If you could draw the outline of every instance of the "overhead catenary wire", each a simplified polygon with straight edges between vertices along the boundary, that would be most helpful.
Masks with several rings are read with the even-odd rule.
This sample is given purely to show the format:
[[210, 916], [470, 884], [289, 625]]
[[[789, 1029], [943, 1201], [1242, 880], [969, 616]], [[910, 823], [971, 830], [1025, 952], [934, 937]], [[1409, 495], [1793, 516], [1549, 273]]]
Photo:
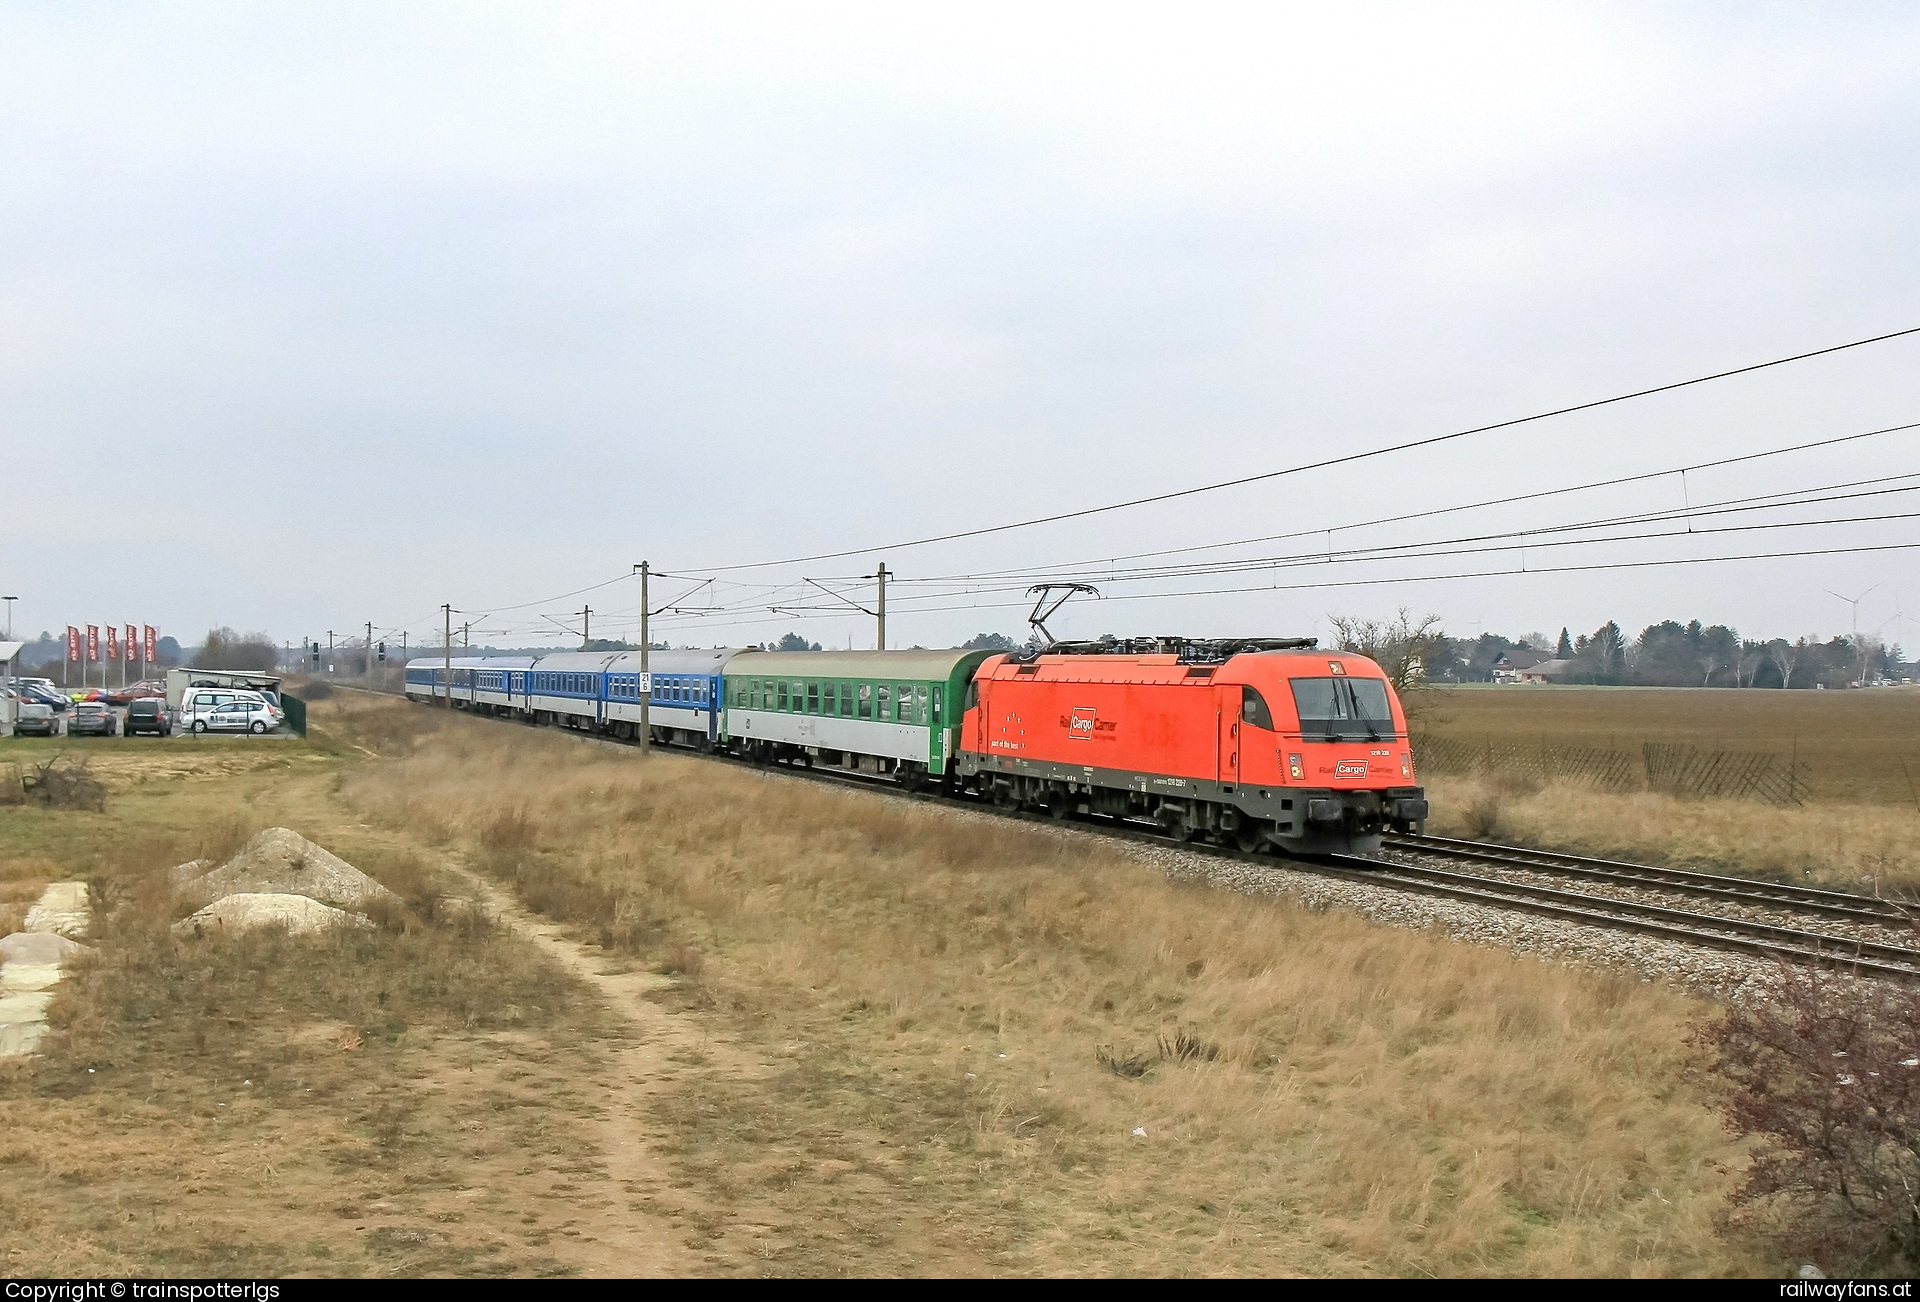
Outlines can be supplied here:
[[1073, 572], [1077, 569], [1124, 560], [1139, 560], [1343, 532], [1525, 502], [1641, 482], [1838, 445], [1889, 434], [1920, 429], [1920, 421], [1790, 445], [1769, 450], [1666, 469], [1401, 514], [1344, 524], [1322, 525], [1275, 534], [1055, 564], [1039, 569], [1007, 569], [960, 575], [934, 576], [902, 582], [935, 582]]
[[[1486, 425], [1226, 481], [1033, 519], [886, 545], [899, 548], [973, 537], [1138, 506], [1371, 458], [1689, 387], [1920, 333], [1918, 326], [1797, 354]], [[1255, 542], [1338, 532], [1544, 498], [1754, 460], [1919, 428], [1920, 423], [1893, 426], [1679, 467], [1565, 487], [1341, 525], [1324, 526], [1256, 538], [1108, 557], [1105, 562], [1209, 551]], [[738, 603], [719, 602], [697, 612], [675, 611], [682, 616], [698, 618], [750, 609], [745, 593], [754, 590], [778, 594], [795, 588], [791, 583], [754, 583], [718, 576], [749, 569], [867, 554], [880, 548], [868, 547], [767, 562], [709, 567], [676, 567], [671, 576], [698, 581], [694, 590], [709, 584], [742, 590]], [[1056, 564], [1033, 569], [1012, 569], [969, 575], [932, 576], [907, 582], [954, 584], [1017, 575], [1030, 578], [1064, 572], [1102, 562], [1081, 562], [1079, 566]], [[487, 616], [546, 605], [629, 580], [630, 574], [623, 574], [538, 600], [494, 606]], [[775, 603], [764, 598], [752, 604], [762, 609]], [[902, 609], [915, 599], [901, 594]], [[933, 594], [921, 594], [924, 600], [940, 599]], [[1170, 576], [1178, 568], [1164, 567]]]
[[[1700, 520], [1722, 515], [1774, 510], [1919, 491], [1920, 484], [1862, 492], [1806, 496], [1823, 490], [1809, 489], [1716, 503], [1580, 522], [1466, 536], [1331, 550], [1320, 549], [1283, 556], [1227, 559], [1194, 565], [1144, 568], [1127, 571], [1102, 571], [1086, 568], [1077, 572], [1107, 584], [1154, 581], [1313, 564], [1362, 563], [1426, 556], [1460, 554], [1455, 551], [1420, 551], [1435, 548], [1460, 548], [1466, 544], [1495, 542], [1505, 545], [1470, 549], [1481, 551], [1645, 540], [1669, 534], [1611, 534], [1585, 539], [1555, 539], [1554, 534], [1664, 522], [1679, 519]], [[1017, 583], [963, 586], [952, 591], [914, 594], [900, 598], [903, 610], [925, 609], [919, 603], [959, 596], [1024, 591], [1031, 576], [1016, 571]], [[1742, 527], [1743, 531], [1790, 528], [1813, 524], [1866, 523], [1905, 516], [1838, 517], [1819, 521], [1778, 521]], [[1852, 487], [1920, 477], [1919, 472], [1830, 486]], [[1704, 534], [1731, 530], [1698, 530]]]
[[1232, 479], [996, 525], [874, 545], [765, 561], [686, 567], [702, 573], [721, 573], [850, 557], [978, 537], [1118, 511], [1168, 501], [1438, 445], [1468, 437], [1601, 408], [1880, 343], [1920, 333], [1919, 325], [1764, 361], [1490, 423]]

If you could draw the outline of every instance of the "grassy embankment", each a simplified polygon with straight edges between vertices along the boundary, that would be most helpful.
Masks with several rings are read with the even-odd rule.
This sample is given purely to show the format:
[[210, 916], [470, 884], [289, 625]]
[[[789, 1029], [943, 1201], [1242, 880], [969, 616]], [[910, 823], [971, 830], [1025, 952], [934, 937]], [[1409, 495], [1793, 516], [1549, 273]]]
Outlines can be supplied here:
[[[586, 1240], [595, 1215], [663, 1220], [687, 1255], [625, 1260], [626, 1268], [789, 1273], [1724, 1273], [1778, 1267], [1718, 1224], [1741, 1155], [1692, 1078], [1688, 1030], [1708, 1010], [1684, 995], [1270, 901], [1178, 886], [1101, 843], [735, 770], [364, 697], [316, 704], [317, 746], [132, 742], [96, 748], [114, 792], [106, 815], [10, 809], [0, 818], [0, 881], [90, 876], [104, 902], [100, 961], [66, 988], [45, 1060], [0, 1075], [0, 1238], [11, 1274], [618, 1270]], [[183, 944], [165, 935], [156, 871], [274, 822], [296, 827], [407, 894], [410, 915], [360, 939]], [[440, 903], [458, 865], [484, 873], [618, 963], [674, 975], [656, 997], [693, 1037], [623, 1044], [590, 998], [517, 939]], [[650, 1079], [641, 1111], [616, 1116], [586, 1086], [618, 1053], [637, 1054]], [[676, 1203], [636, 1201], [608, 1166], [636, 1142], [666, 1166]]]
[[[439, 898], [447, 879], [403, 840], [367, 829], [331, 793], [346, 758], [294, 742], [121, 740], [0, 743], [0, 765], [84, 753], [110, 787], [107, 812], [0, 807], [0, 898], [18, 913], [52, 879], [91, 882], [97, 959], [68, 977], [50, 1014], [56, 1030], [40, 1060], [0, 1062], [0, 1269], [11, 1276], [548, 1273], [566, 1269], [556, 1253], [580, 1211], [563, 1183], [600, 1161], [581, 1125], [595, 1113], [578, 1080], [596, 1062], [603, 1033], [599, 1010], [530, 946]], [[197, 855], [226, 856], [258, 827], [291, 825], [398, 890], [408, 903], [373, 932], [305, 942], [270, 936], [223, 943], [175, 942], [163, 870]]]
[[751, 1077], [729, 1071], [724, 1054], [660, 1100], [683, 1176], [759, 1231], [719, 1237], [715, 1248], [788, 1271], [902, 1271], [1390, 1273], [1713, 1272], [1760, 1266], [1714, 1226], [1737, 1150], [1687, 1079], [1686, 1026], [1704, 1010], [1680, 995], [1266, 901], [1177, 886], [1104, 846], [665, 755], [642, 764], [629, 752], [456, 716], [415, 742], [420, 717], [359, 701], [341, 709], [387, 762], [359, 769], [342, 794], [386, 827], [408, 829], [464, 857], [591, 942], [682, 975], [672, 997], [716, 1037], [771, 1067]]
[[1711, 750], [1769, 753], [1802, 764], [1810, 792], [1804, 804], [1783, 809], [1744, 800], [1685, 800], [1648, 792], [1604, 792], [1578, 781], [1546, 781], [1520, 774], [1468, 775], [1422, 772], [1436, 811], [1431, 831], [1454, 835], [1479, 835], [1613, 857], [1705, 865], [1749, 875], [1813, 880], [1847, 889], [1920, 890], [1920, 765], [1920, 690], [1795, 691], [1509, 687], [1431, 690], [1416, 707], [1417, 727], [1435, 736], [1480, 742], [1637, 751], [1643, 742], [1680, 743]]

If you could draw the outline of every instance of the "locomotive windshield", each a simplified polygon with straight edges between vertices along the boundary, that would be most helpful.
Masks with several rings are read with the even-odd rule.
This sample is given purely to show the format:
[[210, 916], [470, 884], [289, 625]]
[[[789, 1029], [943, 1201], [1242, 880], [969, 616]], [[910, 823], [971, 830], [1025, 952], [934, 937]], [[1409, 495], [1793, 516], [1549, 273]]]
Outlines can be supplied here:
[[1300, 719], [1302, 735], [1321, 736], [1328, 740], [1379, 740], [1394, 734], [1394, 727], [1385, 682], [1378, 679], [1341, 677], [1291, 678], [1290, 683]]

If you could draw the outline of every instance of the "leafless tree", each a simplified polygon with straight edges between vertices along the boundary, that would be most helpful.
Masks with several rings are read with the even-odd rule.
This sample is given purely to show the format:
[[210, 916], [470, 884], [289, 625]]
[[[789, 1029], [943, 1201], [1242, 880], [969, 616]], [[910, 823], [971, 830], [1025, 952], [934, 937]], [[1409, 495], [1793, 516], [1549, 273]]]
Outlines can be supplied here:
[[1416, 618], [1403, 606], [1392, 620], [1376, 620], [1340, 615], [1328, 615], [1338, 649], [1367, 656], [1379, 664], [1399, 693], [1403, 694], [1424, 684], [1425, 666], [1434, 656], [1444, 635], [1440, 615], [1429, 614]]
[[1870, 668], [1882, 648], [1882, 640], [1871, 634], [1861, 634], [1855, 636], [1852, 640], [1856, 663], [1855, 681], [1864, 685], [1868, 680]]
[[1803, 636], [1795, 643], [1790, 643], [1784, 638], [1775, 639], [1768, 644], [1767, 651], [1781, 675], [1781, 689], [1789, 689], [1794, 671], [1804, 658], [1810, 642]]

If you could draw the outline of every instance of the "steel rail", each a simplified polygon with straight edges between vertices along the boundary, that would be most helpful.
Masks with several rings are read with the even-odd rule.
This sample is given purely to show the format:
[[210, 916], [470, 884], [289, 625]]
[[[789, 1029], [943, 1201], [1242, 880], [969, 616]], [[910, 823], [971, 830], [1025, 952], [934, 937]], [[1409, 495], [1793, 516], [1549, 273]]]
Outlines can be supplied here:
[[[710, 759], [754, 771], [887, 794], [929, 804], [965, 809], [1038, 825], [1078, 829], [1268, 869], [1283, 869], [1636, 933], [1699, 947], [1717, 948], [1765, 958], [1843, 967], [1857, 974], [1920, 982], [1920, 951], [1842, 937], [1656, 906], [1353, 855], [1333, 855], [1320, 859], [1276, 858], [1223, 846], [1178, 840], [1111, 816], [1097, 816], [1097, 821], [1070, 820], [930, 791], [912, 792], [886, 777], [760, 761], [669, 743], [676, 753]], [[619, 749], [632, 749], [631, 744], [586, 730], [563, 727], [559, 731]], [[403, 694], [351, 688], [369, 694], [406, 698]]]
[[[1920, 950], [1726, 917], [1467, 874], [1356, 856], [1350, 861], [1376, 865], [1380, 876], [1431, 882], [1480, 895], [1510, 896], [1584, 914], [1623, 914], [1633, 921], [1647, 920], [1647, 933], [1682, 937], [1691, 941], [1769, 954], [1799, 953], [1871, 968], [1884, 974], [1920, 977]], [[1707, 932], [1732, 934], [1721, 936], [1701, 934]]]
[[1388, 834], [1382, 841], [1387, 848], [1503, 865], [1585, 879], [1656, 887], [1761, 907], [1785, 908], [1882, 926], [1920, 922], [1920, 908], [1861, 894], [1798, 887], [1746, 878], [1440, 837]]

